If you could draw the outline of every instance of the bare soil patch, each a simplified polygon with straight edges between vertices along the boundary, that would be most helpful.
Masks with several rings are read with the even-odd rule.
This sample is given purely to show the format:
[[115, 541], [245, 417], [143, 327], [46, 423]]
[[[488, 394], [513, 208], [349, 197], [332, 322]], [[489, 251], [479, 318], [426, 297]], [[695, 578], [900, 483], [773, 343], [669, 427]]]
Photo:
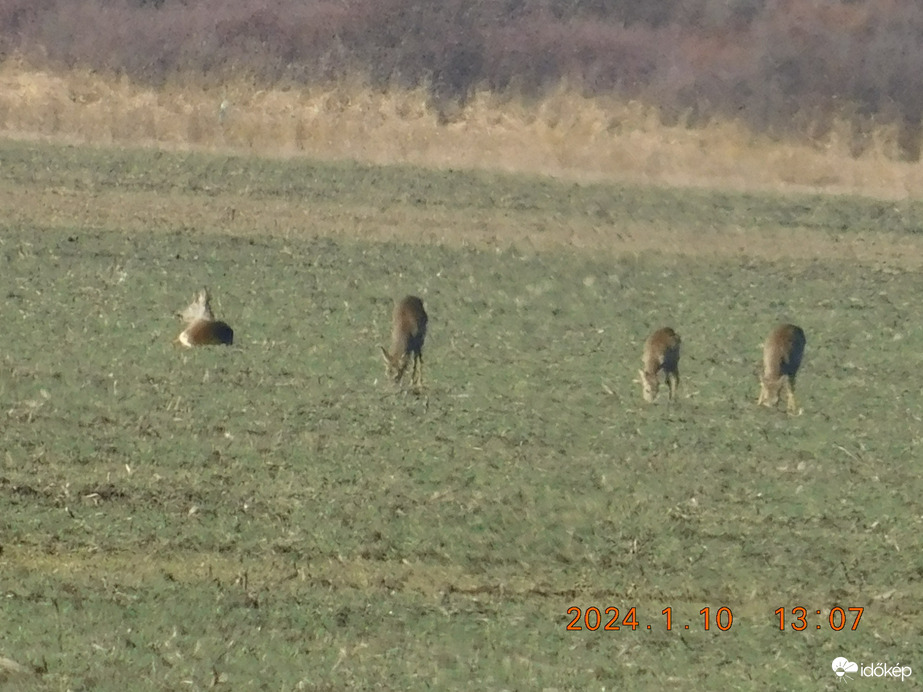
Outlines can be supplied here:
[[309, 204], [286, 198], [258, 199], [232, 194], [191, 194], [110, 190], [89, 192], [66, 189], [44, 189], [8, 186], [0, 189], [0, 204], [11, 211], [16, 223], [45, 227], [87, 227], [117, 229], [130, 233], [168, 232], [191, 228], [203, 233], [255, 237], [263, 236], [288, 237], [324, 236], [381, 241], [440, 244], [486, 248], [515, 247], [543, 252], [564, 248], [616, 256], [653, 252], [682, 257], [747, 258], [772, 261], [812, 259], [846, 260], [907, 270], [923, 267], [923, 243], [917, 235], [858, 231], [838, 233], [801, 227], [752, 229], [717, 226], [703, 231], [699, 226], [595, 223], [585, 218], [563, 217], [558, 220], [520, 213], [513, 220], [494, 210], [458, 210], [407, 205], [352, 207], [346, 216], [337, 204]]

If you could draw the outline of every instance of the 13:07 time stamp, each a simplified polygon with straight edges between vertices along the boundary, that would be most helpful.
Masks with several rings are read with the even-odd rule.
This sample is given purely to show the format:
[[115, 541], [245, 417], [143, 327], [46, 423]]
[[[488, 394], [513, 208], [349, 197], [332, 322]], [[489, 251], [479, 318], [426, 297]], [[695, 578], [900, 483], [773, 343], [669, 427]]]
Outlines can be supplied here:
[[[664, 628], [668, 631], [675, 629], [688, 630], [693, 627], [708, 631], [713, 628], [723, 632], [729, 631], [735, 622], [731, 608], [724, 606], [714, 609], [707, 607], [701, 609], [691, 625], [687, 623], [674, 624], [672, 606], [661, 610], [660, 617], [646, 623], [639, 619], [637, 606], [629, 607], [623, 611], [613, 606], [602, 608], [593, 605], [585, 608], [573, 606], [566, 610], [569, 621], [565, 628], [569, 631], [589, 630], [593, 631], [648, 630]], [[788, 629], [796, 631], [829, 629], [838, 632], [846, 629], [856, 631], [864, 611], [863, 607], [842, 607], [837, 605], [827, 609], [811, 609], [801, 606], [777, 608], [774, 612], [778, 619], [778, 629], [783, 632]]]
[[[856, 631], [864, 611], [864, 607], [849, 607], [845, 608], [838, 606], [831, 607], [824, 618], [824, 611], [820, 609], [811, 610], [800, 605], [789, 609], [781, 607], [773, 612], [778, 618], [779, 630], [784, 631], [787, 627], [796, 631], [803, 631], [809, 629], [821, 630], [827, 628], [834, 631], [841, 631], [848, 626], [850, 631]], [[809, 618], [820, 618], [813, 621], [813, 628]]]

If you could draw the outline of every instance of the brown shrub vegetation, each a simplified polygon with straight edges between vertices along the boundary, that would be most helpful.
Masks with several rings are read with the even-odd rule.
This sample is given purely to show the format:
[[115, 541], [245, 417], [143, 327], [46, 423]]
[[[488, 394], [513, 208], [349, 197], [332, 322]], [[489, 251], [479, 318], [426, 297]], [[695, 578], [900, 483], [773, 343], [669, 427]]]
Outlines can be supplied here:
[[850, 147], [857, 156], [873, 144], [869, 133], [883, 124], [897, 127], [898, 157], [918, 160], [923, 109], [923, 5], [902, 0], [664, 0], [536, 0], [428, 1], [418, 0], [196, 0], [5, 0], [0, 6], [0, 52], [22, 56], [33, 67], [81, 68], [128, 77], [139, 84], [159, 86], [178, 80], [210, 86], [248, 79], [264, 88], [319, 85], [359, 76], [374, 89], [425, 89], [442, 122], [449, 122], [475, 91], [486, 90], [540, 100], [564, 82], [584, 95], [636, 99], [657, 108], [666, 125], [701, 126], [716, 118], [740, 120], [755, 132], [806, 141], [825, 136], [837, 122], [849, 122]]

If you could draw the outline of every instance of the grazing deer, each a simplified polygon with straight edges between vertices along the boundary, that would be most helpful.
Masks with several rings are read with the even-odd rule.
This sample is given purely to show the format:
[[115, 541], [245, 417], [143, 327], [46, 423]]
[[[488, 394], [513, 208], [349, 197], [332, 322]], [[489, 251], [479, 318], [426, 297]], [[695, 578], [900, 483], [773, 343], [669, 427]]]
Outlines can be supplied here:
[[381, 346], [388, 376], [396, 383], [400, 382], [411, 359], [413, 360], [412, 383], [415, 389], [421, 388], [423, 383], [423, 361], [422, 350], [426, 334], [428, 318], [421, 299], [414, 296], [407, 296], [395, 304], [392, 316], [392, 335], [390, 352]]
[[197, 293], [192, 302], [186, 309], [177, 314], [187, 325], [174, 342], [186, 347], [191, 347], [205, 345], [231, 345], [233, 341], [233, 330], [226, 322], [216, 320], [211, 309], [207, 289], [204, 288]]
[[763, 351], [763, 373], [760, 380], [761, 388], [757, 404], [773, 407], [778, 404], [782, 389], [786, 391], [788, 412], [793, 413], [797, 411], [797, 405], [794, 393], [796, 375], [802, 360], [806, 343], [805, 334], [800, 327], [790, 324], [782, 324], [775, 328], [766, 339]]
[[676, 390], [679, 383], [679, 373], [678, 366], [680, 355], [681, 338], [673, 329], [668, 327], [659, 329], [651, 334], [645, 342], [642, 357], [643, 370], [639, 370], [644, 401], [651, 402], [655, 400], [659, 387], [659, 378], [658, 373], [662, 370], [669, 388], [669, 399], [673, 400], [676, 395]]

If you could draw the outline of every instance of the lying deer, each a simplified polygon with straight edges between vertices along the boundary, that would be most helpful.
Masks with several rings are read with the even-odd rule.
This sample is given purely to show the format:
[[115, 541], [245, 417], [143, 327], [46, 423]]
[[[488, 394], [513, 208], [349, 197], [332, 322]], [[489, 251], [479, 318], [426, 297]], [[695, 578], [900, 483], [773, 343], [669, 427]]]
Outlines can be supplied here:
[[185, 347], [190, 347], [206, 345], [232, 345], [234, 334], [232, 328], [225, 322], [216, 320], [211, 309], [207, 289], [203, 288], [194, 298], [191, 304], [184, 310], [176, 314], [188, 325], [174, 341]]

